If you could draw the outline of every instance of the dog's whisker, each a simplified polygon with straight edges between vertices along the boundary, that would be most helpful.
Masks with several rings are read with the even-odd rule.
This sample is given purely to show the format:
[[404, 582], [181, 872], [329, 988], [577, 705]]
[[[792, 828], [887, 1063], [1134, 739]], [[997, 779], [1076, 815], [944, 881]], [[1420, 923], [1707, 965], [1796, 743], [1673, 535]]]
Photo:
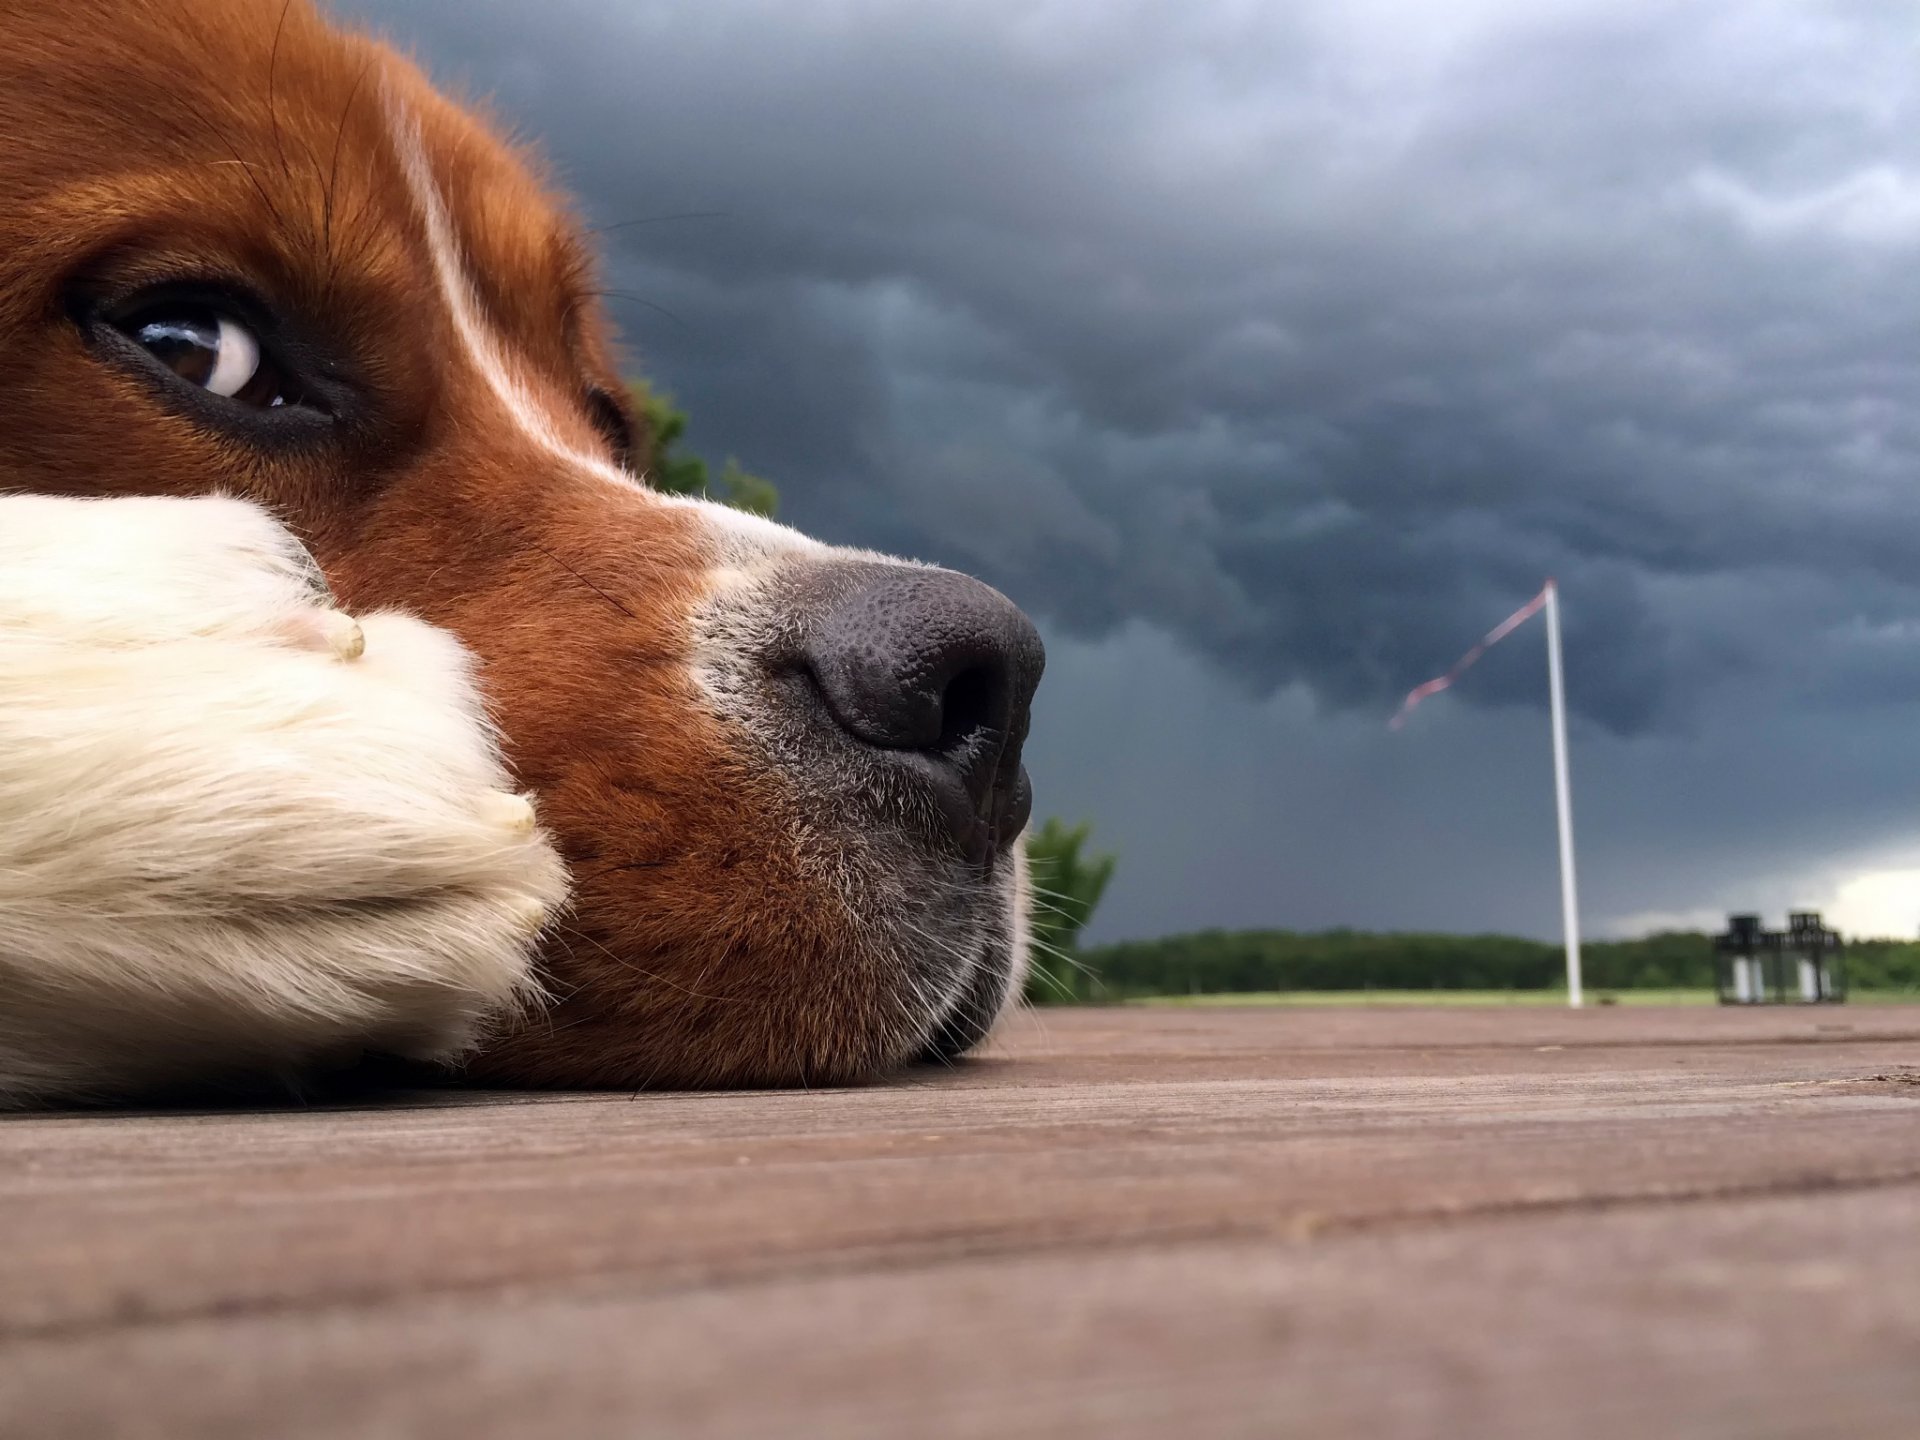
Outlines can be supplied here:
[[658, 981], [693, 998], [721, 1003], [736, 1003], [739, 997], [702, 993], [678, 983], [671, 978], [650, 970], [627, 958], [619, 955], [597, 940], [576, 928], [562, 923], [554, 926], [556, 932], [569, 939], [584, 941], [616, 964], [648, 979]]
[[559, 556], [536, 541], [528, 540], [529, 545], [571, 576], [582, 585], [615, 609], [629, 618], [637, 621], [639, 617], [629, 608], [590, 580], [577, 569]]
[[587, 234], [605, 235], [637, 227], [674, 222], [711, 219], [733, 219], [732, 212], [718, 210], [677, 212], [636, 218], [603, 226], [588, 227]]

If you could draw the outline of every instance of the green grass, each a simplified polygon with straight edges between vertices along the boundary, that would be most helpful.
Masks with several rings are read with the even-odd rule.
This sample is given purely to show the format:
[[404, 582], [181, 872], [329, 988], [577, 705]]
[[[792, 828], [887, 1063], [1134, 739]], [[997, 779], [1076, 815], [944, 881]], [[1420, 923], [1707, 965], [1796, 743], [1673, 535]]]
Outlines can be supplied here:
[[[1402, 1007], [1507, 1006], [1566, 1006], [1565, 990], [1357, 990], [1351, 991], [1250, 992], [1138, 997], [1126, 1003], [1165, 1006], [1217, 1007], [1226, 1006], [1398, 1006]], [[1587, 992], [1588, 1005], [1611, 1003], [1634, 1006], [1714, 1005], [1715, 993], [1704, 989], [1632, 989]], [[1854, 992], [1847, 1003], [1876, 1005], [1881, 1004], [1920, 1003], [1920, 993], [1906, 991]]]

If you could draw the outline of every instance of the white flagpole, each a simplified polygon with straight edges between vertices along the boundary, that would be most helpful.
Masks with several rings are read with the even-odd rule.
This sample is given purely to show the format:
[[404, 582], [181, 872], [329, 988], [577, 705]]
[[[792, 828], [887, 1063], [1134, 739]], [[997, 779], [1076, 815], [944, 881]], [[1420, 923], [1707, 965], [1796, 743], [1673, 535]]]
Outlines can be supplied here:
[[1569, 1003], [1574, 1009], [1583, 1006], [1583, 995], [1577, 895], [1574, 856], [1560, 624], [1556, 581], [1547, 581], [1545, 611], [1548, 639], [1550, 701], [1556, 790], [1564, 936]]

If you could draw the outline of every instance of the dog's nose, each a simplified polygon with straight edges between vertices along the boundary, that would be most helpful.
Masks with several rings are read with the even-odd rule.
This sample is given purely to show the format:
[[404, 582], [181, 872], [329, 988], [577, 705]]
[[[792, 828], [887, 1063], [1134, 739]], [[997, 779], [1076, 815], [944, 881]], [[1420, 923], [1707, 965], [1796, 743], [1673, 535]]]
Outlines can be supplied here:
[[1024, 613], [995, 589], [956, 572], [927, 568], [892, 567], [870, 571], [821, 615], [805, 648], [804, 660], [833, 718], [846, 733], [919, 769], [930, 780], [944, 830], [977, 863], [1018, 836], [1031, 812], [1031, 787], [1020, 762], [1033, 696], [1045, 662], [1041, 638]]

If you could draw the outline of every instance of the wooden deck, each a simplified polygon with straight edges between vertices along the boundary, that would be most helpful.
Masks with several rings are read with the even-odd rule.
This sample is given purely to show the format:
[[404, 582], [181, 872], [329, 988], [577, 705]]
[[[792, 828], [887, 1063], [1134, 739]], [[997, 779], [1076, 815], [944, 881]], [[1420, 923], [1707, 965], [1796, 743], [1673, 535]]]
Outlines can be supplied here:
[[878, 1089], [816, 1093], [607, 1096], [409, 1095], [357, 1108], [0, 1120], [0, 1434], [14, 1440], [66, 1437], [787, 1437], [1514, 1437], [1900, 1437], [1920, 1435], [1920, 1008], [1836, 1010], [1108, 1010], [1020, 1020], [988, 1059]]

